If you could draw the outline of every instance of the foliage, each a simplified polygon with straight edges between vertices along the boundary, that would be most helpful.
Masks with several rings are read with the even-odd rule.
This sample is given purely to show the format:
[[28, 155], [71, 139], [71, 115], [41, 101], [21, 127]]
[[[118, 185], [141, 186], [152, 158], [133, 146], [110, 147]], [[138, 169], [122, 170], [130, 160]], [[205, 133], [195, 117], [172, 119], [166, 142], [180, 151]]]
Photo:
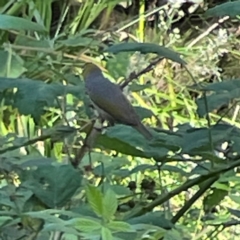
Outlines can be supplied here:
[[[185, 14], [183, 20], [178, 13], [180, 8], [173, 5], [152, 7], [141, 1], [125, 1], [125, 6], [120, 8], [119, 1], [45, 1], [5, 1], [0, 2], [0, 116], [0, 240], [27, 239], [63, 239], [101, 239], [105, 240], [118, 239], [237, 239], [239, 234], [240, 215], [239, 206], [240, 127], [238, 122], [239, 74], [239, 53], [235, 50], [239, 44], [236, 34], [226, 34], [227, 30], [238, 27], [239, 0], [211, 6], [211, 1], [196, 5], [203, 10], [196, 13], [201, 21], [198, 26], [185, 26], [182, 20], [191, 21], [191, 15]], [[85, 62], [93, 62], [106, 68], [108, 77], [120, 85], [133, 103], [144, 124], [148, 125], [155, 139], [147, 141], [133, 128], [119, 124], [105, 127], [101, 133], [95, 131], [98, 122], [93, 121], [93, 116], [81, 74]], [[225, 17], [219, 20], [214, 17]]]

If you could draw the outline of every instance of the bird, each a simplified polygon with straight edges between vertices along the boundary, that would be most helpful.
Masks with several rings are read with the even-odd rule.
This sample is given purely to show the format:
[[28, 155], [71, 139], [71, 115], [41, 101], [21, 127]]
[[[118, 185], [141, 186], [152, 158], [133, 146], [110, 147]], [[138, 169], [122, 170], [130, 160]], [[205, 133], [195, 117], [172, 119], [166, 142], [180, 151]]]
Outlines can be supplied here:
[[137, 130], [141, 134], [148, 140], [152, 140], [153, 136], [147, 128], [142, 124], [140, 119], [135, 110], [131, 104], [123, 93], [119, 85], [112, 83], [109, 79], [104, 76], [102, 71], [99, 67], [92, 63], [86, 63], [83, 69], [82, 75], [84, 79], [86, 92], [92, 102], [94, 107], [97, 111], [101, 119], [109, 121], [111, 124], [118, 123], [130, 126]]

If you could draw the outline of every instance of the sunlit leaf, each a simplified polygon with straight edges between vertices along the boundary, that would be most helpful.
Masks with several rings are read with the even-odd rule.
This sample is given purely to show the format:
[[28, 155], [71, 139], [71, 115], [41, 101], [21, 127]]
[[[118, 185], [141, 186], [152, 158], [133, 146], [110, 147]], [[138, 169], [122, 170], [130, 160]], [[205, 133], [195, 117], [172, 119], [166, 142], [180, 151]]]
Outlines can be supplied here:
[[126, 232], [133, 231], [133, 230], [130, 224], [126, 223], [127, 222], [115, 221], [111, 221], [113, 222], [109, 222], [106, 226], [114, 232]]
[[106, 218], [106, 219], [110, 220], [114, 215], [117, 209], [118, 205], [118, 203], [115, 193], [109, 188], [104, 194], [103, 202], [104, 210], [104, 215]]
[[101, 224], [99, 220], [97, 220], [86, 218], [77, 218], [79, 219], [74, 219], [74, 226], [79, 230], [85, 232], [89, 232], [99, 230], [99, 232], [101, 228]]
[[101, 192], [98, 188], [91, 185], [87, 185], [86, 189], [86, 193], [88, 201], [92, 209], [98, 216], [102, 216], [104, 214], [103, 197], [102, 193]]
[[114, 237], [113, 237], [111, 232], [108, 228], [104, 227], [102, 227], [101, 234], [101, 239], [104, 240], [114, 240]]

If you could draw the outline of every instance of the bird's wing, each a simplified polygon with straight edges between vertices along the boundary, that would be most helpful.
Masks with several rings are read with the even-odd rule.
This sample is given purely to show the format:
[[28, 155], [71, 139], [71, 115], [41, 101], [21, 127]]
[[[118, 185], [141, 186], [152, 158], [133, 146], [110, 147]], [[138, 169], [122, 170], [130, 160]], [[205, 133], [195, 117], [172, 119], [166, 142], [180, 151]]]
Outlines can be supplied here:
[[96, 105], [107, 113], [111, 116], [118, 122], [129, 125], [136, 125], [139, 123], [139, 119], [134, 109], [131, 105], [118, 86], [111, 84], [111, 86], [109, 85], [106, 91], [106, 88], [100, 95], [99, 91], [99, 87], [97, 90], [96, 88], [96, 93], [93, 88], [89, 93], [89, 95], [92, 100]]

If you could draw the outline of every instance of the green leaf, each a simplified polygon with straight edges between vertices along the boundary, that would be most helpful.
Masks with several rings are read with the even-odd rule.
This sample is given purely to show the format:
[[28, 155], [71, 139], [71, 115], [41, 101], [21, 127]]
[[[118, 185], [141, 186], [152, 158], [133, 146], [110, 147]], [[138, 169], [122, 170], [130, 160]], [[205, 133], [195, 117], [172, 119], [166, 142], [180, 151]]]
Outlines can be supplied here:
[[[9, 185], [6, 186], [1, 188], [0, 191], [0, 205], [10, 207], [13, 209], [15, 209], [17, 204], [19, 212], [20, 211], [22, 211], [26, 203], [31, 197], [33, 195], [32, 191], [29, 190], [25, 188], [21, 187], [16, 188], [15, 186], [9, 184]], [[15, 196], [15, 201], [13, 202], [11, 198], [13, 196]]]
[[0, 14], [0, 29], [7, 30], [29, 30], [33, 31], [46, 32], [47, 30], [42, 26], [38, 24], [23, 18], [12, 16]]
[[240, 219], [240, 210], [236, 209], [228, 208], [228, 211], [233, 215], [239, 219]]
[[93, 211], [100, 217], [102, 217], [104, 213], [103, 199], [103, 195], [100, 190], [96, 187], [91, 185], [87, 185], [86, 189], [86, 193], [87, 199]]
[[125, 222], [119, 221], [114, 221], [110, 222], [105, 226], [114, 232], [128, 232], [133, 231], [133, 228], [132, 230], [131, 225]]
[[[240, 97], [240, 82], [239, 78], [234, 80], [228, 80], [221, 82], [215, 83], [211, 83], [202, 88], [203, 91], [210, 91], [214, 92], [210, 95], [206, 96], [207, 104], [208, 111], [211, 112], [211, 111], [219, 108], [225, 104], [228, 104], [232, 99]], [[197, 103], [198, 107], [197, 111], [200, 117], [202, 117], [207, 113], [205, 103], [205, 97], [202, 97], [196, 100], [196, 105]]]
[[13, 95], [9, 103], [18, 109], [21, 114], [27, 115], [31, 115], [36, 118], [39, 118], [44, 112], [44, 108], [54, 106], [56, 98], [59, 96], [65, 95], [69, 93], [75, 94], [77, 97], [81, 92], [81, 87], [73, 86], [65, 86], [61, 84], [56, 84], [54, 83], [48, 84], [41, 81], [27, 79], [1, 78], [0, 76], [0, 92], [9, 89], [17, 88], [17, 91]]
[[[133, 133], [134, 130], [130, 129], [130, 127], [121, 126], [121, 128], [117, 125], [113, 127], [115, 128], [108, 128], [107, 133], [98, 137], [96, 142], [97, 146], [117, 151], [127, 155], [137, 156], [141, 157], [145, 157], [145, 156], [144, 152], [140, 150], [133, 146], [124, 139], [125, 138], [129, 139], [129, 137], [133, 138], [135, 135], [136, 139], [140, 134], [139, 134], [135, 132]], [[118, 130], [116, 129], [121, 129], [121, 132], [117, 131]], [[143, 141], [143, 137], [140, 136], [140, 140], [141, 138]], [[130, 130], [131, 134], [128, 134]]]
[[132, 92], [138, 92], [151, 87], [152, 85], [151, 83], [141, 84], [142, 85], [135, 83], [137, 82], [133, 82], [129, 87], [129, 90]]
[[51, 213], [49, 213], [45, 211], [36, 211], [32, 212], [27, 212], [23, 213], [23, 216], [28, 216], [32, 218], [39, 219], [43, 219], [45, 222], [50, 223], [55, 223], [60, 225], [65, 223], [64, 222], [64, 221], [58, 217], [50, 214]]
[[229, 104], [229, 102], [235, 97], [233, 96], [232, 96], [228, 93], [223, 93], [219, 94], [213, 94], [209, 96], [207, 96], [207, 108], [206, 108], [204, 96], [196, 100], [196, 103], [198, 107], [197, 110], [199, 117], [204, 117], [207, 113], [217, 109], [221, 107], [225, 104]]
[[26, 174], [32, 175], [32, 178], [27, 181], [27, 185], [41, 201], [51, 208], [61, 207], [67, 202], [68, 202], [73, 195], [80, 186], [82, 177], [77, 170], [76, 170], [70, 165], [59, 165], [61, 164], [53, 166], [39, 166], [38, 169], [30, 171], [24, 171], [23, 175]]
[[181, 232], [176, 229], [174, 229], [174, 228], [166, 232], [164, 236], [164, 240], [177, 240], [175, 239], [182, 240], [186, 238], [184, 237], [187, 237], [191, 239], [190, 236], [186, 236], [182, 234], [181, 233]]
[[209, 91], [219, 92], [224, 93], [233, 91], [237, 89], [240, 89], [240, 79], [234, 79], [232, 80], [227, 80], [220, 82], [210, 83], [203, 87], [202, 90]]
[[233, 201], [239, 205], [240, 203], [240, 199], [238, 195], [236, 194], [237, 195], [233, 194], [229, 194], [229, 198]]
[[37, 48], [44, 48], [51, 49], [51, 44], [50, 40], [46, 40], [42, 39], [41, 40], [29, 38], [29, 37], [21, 35], [19, 35], [16, 40], [15, 43], [16, 45], [32, 47]]
[[101, 239], [104, 240], [114, 240], [114, 239], [111, 232], [108, 228], [104, 227], [102, 227], [101, 232]]
[[116, 80], [120, 78], [120, 77], [124, 77], [125, 79], [130, 63], [130, 53], [120, 53], [115, 57], [113, 57], [108, 60], [106, 64], [106, 67], [110, 76], [110, 80], [111, 78], [111, 77]]
[[73, 234], [65, 233], [63, 235], [63, 239], [68, 240], [79, 240], [79, 237]]
[[209, 9], [205, 12], [204, 16], [209, 17], [218, 17], [227, 16], [234, 17], [238, 15], [240, 15], [240, 1], [232, 1], [234, 2], [229, 2], [221, 4]]
[[42, 230], [40, 231], [43, 232], [52, 232], [59, 231], [70, 234], [73, 234], [77, 236], [81, 236], [81, 235], [78, 231], [71, 227], [65, 226], [64, 223], [47, 223], [47, 221], [46, 221]]
[[109, 188], [104, 194], [103, 202], [104, 212], [104, 217], [108, 220], [110, 220], [114, 215], [117, 209], [118, 205], [118, 202], [115, 193]]
[[181, 175], [182, 176], [188, 176], [188, 173], [181, 168], [179, 167], [166, 164], [165, 164], [161, 167], [161, 171], [165, 171], [164, 170], [169, 172], [170, 173], [177, 173]]
[[180, 144], [181, 140], [177, 135], [168, 134], [164, 133], [159, 133], [152, 131], [155, 137], [156, 135], [156, 140], [152, 143], [147, 141], [144, 137], [133, 128], [129, 126], [117, 124], [113, 127], [109, 127], [105, 135], [100, 135], [97, 140], [97, 146], [104, 149], [107, 148], [128, 155], [141, 157], [158, 159], [163, 158], [167, 156], [169, 151], [175, 151], [179, 150], [179, 148], [174, 141], [178, 140]]
[[51, 164], [55, 161], [54, 160], [49, 158], [39, 157], [28, 156], [28, 157], [25, 158], [25, 157], [20, 160], [15, 161], [14, 164], [18, 165], [19, 166], [24, 169], [25, 168], [29, 168], [43, 166], [48, 166], [53, 165]]
[[160, 239], [164, 237], [167, 231], [163, 229], [161, 229], [157, 230], [154, 234], [153, 233], [154, 239]]
[[98, 46], [98, 48], [101, 44], [101, 42], [93, 39], [93, 38], [84, 37], [80, 35], [75, 35], [77, 36], [72, 36], [67, 39], [68, 40], [59, 41], [59, 43], [65, 46], [70, 47], [87, 47]]
[[[182, 137], [182, 143], [181, 141], [182, 152], [188, 154], [197, 154], [197, 153], [201, 155], [205, 152], [211, 152], [211, 146], [209, 142], [209, 131], [211, 131], [212, 139], [212, 143], [214, 147], [218, 146], [219, 144], [227, 141], [231, 141], [232, 137], [239, 134], [239, 130], [236, 128], [232, 126], [225, 124], [219, 124], [214, 126], [210, 129], [206, 128], [194, 128], [191, 130], [187, 130], [185, 134], [183, 132]], [[217, 158], [216, 155], [215, 158]]]
[[16, 78], [20, 76], [27, 70], [24, 66], [24, 61], [21, 59], [22, 58], [14, 53], [12, 53], [5, 51], [0, 51], [0, 77], [5, 77]]
[[6, 223], [12, 220], [12, 218], [8, 216], [1, 216], [0, 219], [0, 227], [4, 225]]
[[151, 43], [119, 43], [121, 44], [117, 44], [110, 47], [105, 50], [106, 52], [110, 52], [114, 54], [116, 54], [120, 52], [138, 51], [144, 54], [150, 53], [154, 53], [176, 62], [180, 63], [185, 65], [186, 63], [185, 61], [181, 59], [179, 54], [167, 48], [166, 47]]
[[228, 191], [223, 190], [215, 188], [214, 188], [212, 193], [207, 196], [203, 199], [203, 203], [204, 211], [208, 212], [212, 210], [212, 208], [213, 208], [220, 204], [221, 201], [228, 195]]
[[[103, 162], [104, 166], [101, 165], [96, 166], [93, 171], [94, 174], [100, 177], [101, 176], [110, 177], [113, 175], [117, 176], [117, 172], [115, 171], [122, 170], [122, 166], [127, 165], [130, 163], [126, 158], [123, 158], [117, 157], [113, 159], [111, 158], [113, 157], [109, 157], [104, 154], [101, 153], [101, 157], [97, 156], [97, 154], [93, 154], [97, 157], [95, 159], [99, 162]], [[89, 163], [89, 158], [88, 161]], [[104, 167], [104, 170], [103, 168]]]
[[130, 195], [133, 193], [129, 190], [130, 189], [126, 187], [121, 185], [112, 185], [107, 187], [111, 187], [111, 188], [117, 196], [125, 196]]
[[151, 225], [160, 227], [165, 229], [169, 229], [173, 227], [173, 225], [169, 219], [168, 221], [165, 217], [165, 213], [163, 212], [158, 211], [154, 212], [150, 212], [141, 216], [137, 217], [127, 220], [128, 223], [132, 225], [135, 224], [149, 224]]
[[76, 219], [72, 219], [71, 221], [75, 222], [73, 223], [74, 227], [83, 232], [90, 232], [99, 230], [100, 232], [101, 227], [102, 227], [100, 222], [97, 219], [95, 220], [87, 218], [80, 218]]
[[139, 165], [133, 168], [130, 172], [130, 174], [138, 173], [140, 172], [144, 173], [147, 169], [149, 172], [157, 170], [157, 166], [155, 165], [146, 164], [142, 164], [140, 165]]
[[134, 107], [134, 108], [136, 111], [141, 120], [142, 120], [146, 118], [151, 118], [153, 116], [153, 112], [150, 110], [146, 108], [140, 107]]

